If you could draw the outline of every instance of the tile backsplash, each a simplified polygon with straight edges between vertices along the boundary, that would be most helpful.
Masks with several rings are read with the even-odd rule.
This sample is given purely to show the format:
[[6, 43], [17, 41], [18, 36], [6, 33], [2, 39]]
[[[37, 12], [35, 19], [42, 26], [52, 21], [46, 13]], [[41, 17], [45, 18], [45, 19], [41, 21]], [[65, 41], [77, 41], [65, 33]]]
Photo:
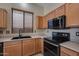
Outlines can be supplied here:
[[[41, 35], [41, 36], [45, 35], [49, 37], [49, 36], [52, 37], [52, 32], [65, 32], [70, 33], [70, 40], [73, 41], [79, 42], [79, 36], [76, 36], [76, 32], [79, 32], [79, 28], [72, 28], [70, 29], [63, 29], [59, 30], [55, 29], [57, 30], [53, 29], [49, 29], [37, 30], [36, 33], [22, 33], [22, 35], [33, 35], [31, 36], [36, 35]], [[11, 37], [18, 36], [18, 34], [0, 34], [0, 38], [3, 37]]]
[[73, 41], [79, 42], [79, 36], [76, 36], [76, 32], [79, 32], [79, 28], [72, 28], [70, 29], [65, 29], [59, 30], [55, 29], [57, 30], [54, 29], [50, 29], [46, 30], [46, 35], [52, 37], [52, 32], [65, 32], [70, 33], [70, 40]]

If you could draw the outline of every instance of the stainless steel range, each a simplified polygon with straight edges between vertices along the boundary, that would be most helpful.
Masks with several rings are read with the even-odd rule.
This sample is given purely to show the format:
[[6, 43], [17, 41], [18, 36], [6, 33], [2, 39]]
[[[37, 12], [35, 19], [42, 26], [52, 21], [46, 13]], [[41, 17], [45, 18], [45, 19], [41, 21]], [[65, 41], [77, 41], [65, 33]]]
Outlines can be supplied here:
[[45, 38], [44, 41], [44, 55], [47, 56], [59, 56], [60, 54], [60, 43], [62, 43], [68, 41], [69, 41], [70, 37], [70, 34], [69, 33], [59, 32], [52, 32], [52, 38], [48, 37], [50, 38]]

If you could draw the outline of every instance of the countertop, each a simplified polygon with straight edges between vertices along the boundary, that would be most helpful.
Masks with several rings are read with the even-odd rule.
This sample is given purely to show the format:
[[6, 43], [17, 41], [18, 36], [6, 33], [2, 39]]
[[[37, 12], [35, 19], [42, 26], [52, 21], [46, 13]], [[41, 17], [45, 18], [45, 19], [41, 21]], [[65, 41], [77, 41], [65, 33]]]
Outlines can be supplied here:
[[27, 39], [36, 38], [43, 38], [47, 36], [31, 36], [31, 38], [27, 38], [19, 39], [12, 40], [13, 37], [1, 38], [0, 37], [0, 42], [12, 41], [19, 40]]
[[77, 42], [72, 41], [68, 41], [68, 42], [61, 43], [60, 45], [63, 47], [65, 47], [74, 51], [79, 52], [79, 43]]

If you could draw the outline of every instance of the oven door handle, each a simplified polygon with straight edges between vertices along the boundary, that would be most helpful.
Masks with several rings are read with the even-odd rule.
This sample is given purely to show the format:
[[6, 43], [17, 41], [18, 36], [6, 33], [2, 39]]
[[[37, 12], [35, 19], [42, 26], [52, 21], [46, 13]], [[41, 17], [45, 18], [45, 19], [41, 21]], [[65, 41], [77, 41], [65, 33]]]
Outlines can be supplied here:
[[60, 46], [53, 43], [46, 41], [48, 40], [43, 40], [47, 43], [53, 45], [57, 47], [58, 47]]

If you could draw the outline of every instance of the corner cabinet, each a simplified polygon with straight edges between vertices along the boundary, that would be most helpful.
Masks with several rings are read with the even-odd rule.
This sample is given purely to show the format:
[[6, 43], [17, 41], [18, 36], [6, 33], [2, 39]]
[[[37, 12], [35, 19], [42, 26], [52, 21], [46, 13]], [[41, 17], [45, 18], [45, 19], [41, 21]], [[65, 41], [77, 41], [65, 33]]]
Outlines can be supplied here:
[[67, 19], [66, 24], [67, 22], [67, 27], [72, 27], [79, 26], [79, 3], [68, 3], [70, 4], [66, 4], [66, 13]]
[[4, 56], [21, 56], [22, 55], [21, 50], [21, 41], [17, 40], [18, 41], [14, 41], [4, 42], [4, 46], [3, 51]]
[[0, 9], [0, 28], [6, 28], [7, 26], [7, 11], [3, 9]]
[[46, 29], [47, 27], [47, 21], [44, 16], [37, 16], [36, 28], [39, 29]]

